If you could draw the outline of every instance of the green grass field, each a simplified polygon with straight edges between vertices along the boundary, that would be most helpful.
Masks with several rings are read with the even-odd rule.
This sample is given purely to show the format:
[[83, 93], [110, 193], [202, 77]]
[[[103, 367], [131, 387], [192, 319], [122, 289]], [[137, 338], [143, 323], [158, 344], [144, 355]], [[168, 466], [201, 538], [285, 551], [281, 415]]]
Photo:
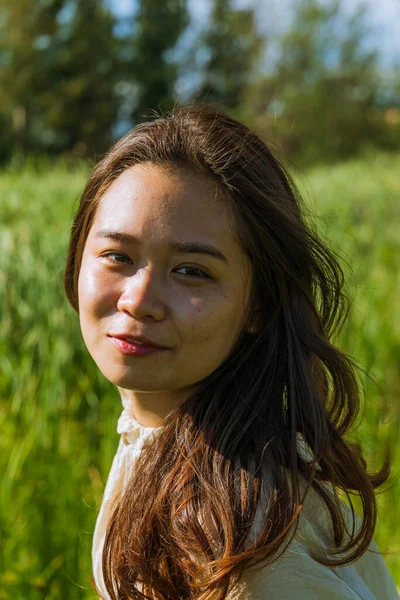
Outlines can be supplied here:
[[[38, 171], [31, 167], [4, 171], [0, 176], [0, 460], [2, 479], [0, 499], [0, 600], [89, 600], [95, 597], [90, 587], [92, 533], [106, 478], [117, 443], [116, 422], [121, 410], [119, 392], [98, 371], [82, 342], [77, 315], [64, 299], [63, 272], [70, 226], [87, 172], [84, 167], [60, 166]], [[379, 465], [385, 443], [390, 443], [393, 455], [393, 476], [388, 491], [378, 497], [381, 515], [375, 537], [396, 581], [400, 587], [400, 542], [397, 506], [400, 502], [399, 394], [400, 390], [400, 157], [377, 155], [333, 167], [319, 168], [296, 177], [306, 196], [306, 204], [317, 219], [320, 232], [352, 268], [345, 267], [348, 274], [348, 295], [354, 300], [348, 322], [336, 343], [373, 373], [380, 387], [380, 392], [365, 379], [365, 411], [357, 435], [364, 445], [373, 468]]]

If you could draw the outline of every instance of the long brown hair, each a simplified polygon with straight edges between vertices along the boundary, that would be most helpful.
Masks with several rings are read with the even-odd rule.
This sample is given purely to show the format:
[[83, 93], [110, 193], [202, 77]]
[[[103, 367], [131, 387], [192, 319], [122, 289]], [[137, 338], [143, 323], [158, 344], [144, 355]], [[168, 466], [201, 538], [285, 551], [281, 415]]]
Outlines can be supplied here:
[[[372, 540], [376, 521], [375, 489], [389, 477], [389, 458], [378, 473], [369, 474], [360, 447], [345, 440], [360, 411], [361, 388], [357, 363], [333, 345], [332, 337], [342, 326], [348, 311], [343, 272], [335, 255], [319, 238], [313, 226], [305, 221], [301, 199], [290, 177], [265, 143], [244, 125], [214, 107], [194, 106], [178, 108], [165, 116], [140, 124], [123, 137], [94, 168], [81, 198], [72, 228], [65, 273], [65, 291], [72, 306], [79, 312], [77, 284], [84, 246], [101, 195], [124, 170], [142, 161], [214, 177], [236, 213], [236, 235], [253, 268], [253, 290], [248, 318], [257, 317], [257, 334], [244, 330], [227, 359], [201, 383], [182, 405], [168, 414], [152, 444], [141, 453], [124, 494], [118, 499], [108, 524], [102, 560], [105, 585], [112, 600], [138, 598], [222, 600], [246, 568], [270, 564], [293, 537], [307, 492], [315, 490], [331, 515], [333, 536], [332, 552], [314, 558], [325, 565], [344, 565], [363, 555]], [[346, 539], [347, 526], [338, 496], [358, 494], [363, 505], [362, 526]], [[250, 546], [248, 537], [262, 498], [263, 528]], [[299, 438], [307, 452], [299, 452]], [[200, 516], [206, 514], [211, 530]]]

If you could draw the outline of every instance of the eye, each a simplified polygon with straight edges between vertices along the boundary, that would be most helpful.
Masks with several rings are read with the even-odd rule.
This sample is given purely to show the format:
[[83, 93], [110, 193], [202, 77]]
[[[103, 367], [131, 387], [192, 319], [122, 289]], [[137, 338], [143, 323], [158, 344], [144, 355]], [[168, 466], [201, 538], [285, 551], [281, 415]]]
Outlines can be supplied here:
[[[119, 264], [129, 264], [132, 262], [130, 258], [124, 254], [113, 252], [108, 252], [110, 253], [103, 254], [102, 257], [107, 258], [113, 262]], [[184, 269], [192, 273], [185, 276], [195, 278], [206, 278], [210, 279], [210, 276], [200, 269], [196, 267], [183, 266], [185, 267], [179, 267], [178, 271]]]
[[189, 277], [211, 278], [210, 277], [209, 275], [208, 275], [200, 269], [199, 268], [184, 266], [185, 267], [180, 267], [179, 270], [185, 269], [195, 274], [189, 275]]
[[[123, 254], [118, 253], [114, 252], [110, 252], [101, 256], [108, 258], [113, 262], [124, 264], [128, 264], [127, 261], [130, 261], [130, 258]], [[118, 260], [114, 258], [110, 258], [113, 256], [117, 257], [121, 257], [127, 260]]]

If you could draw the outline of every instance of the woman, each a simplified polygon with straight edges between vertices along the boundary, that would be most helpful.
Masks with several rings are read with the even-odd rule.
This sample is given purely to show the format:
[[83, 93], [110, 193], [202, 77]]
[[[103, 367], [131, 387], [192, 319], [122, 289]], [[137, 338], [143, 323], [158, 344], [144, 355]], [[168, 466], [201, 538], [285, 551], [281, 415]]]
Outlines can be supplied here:
[[[86, 186], [72, 229], [65, 275], [66, 295], [78, 314], [87, 349], [104, 375], [118, 387], [124, 408], [117, 425], [121, 438], [110, 472], [93, 539], [94, 579], [100, 598], [221, 599], [397, 599], [395, 585], [373, 541], [376, 516], [375, 489], [389, 478], [388, 460], [378, 474], [368, 474], [361, 450], [344, 439], [358, 413], [360, 395], [355, 364], [330, 343], [334, 332], [346, 316], [342, 271], [331, 253], [303, 219], [299, 197], [289, 177], [264, 143], [243, 125], [215, 108], [193, 107], [177, 109], [165, 117], [137, 126], [116, 144], [95, 168]], [[351, 493], [360, 495], [364, 514], [359, 518], [340, 498]]]

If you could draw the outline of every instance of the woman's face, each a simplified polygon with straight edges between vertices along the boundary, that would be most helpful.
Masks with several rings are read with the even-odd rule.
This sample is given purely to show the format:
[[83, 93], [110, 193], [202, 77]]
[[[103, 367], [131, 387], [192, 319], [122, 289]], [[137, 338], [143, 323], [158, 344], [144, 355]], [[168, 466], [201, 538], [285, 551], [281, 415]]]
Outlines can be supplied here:
[[[149, 163], [142, 163], [126, 170], [113, 182], [101, 199], [85, 245], [78, 282], [79, 316], [83, 337], [89, 351], [102, 373], [113, 383], [136, 394], [162, 393], [172, 403], [179, 398], [183, 401], [193, 387], [217, 368], [229, 354], [243, 327], [250, 286], [250, 268], [249, 261], [234, 239], [234, 219], [231, 207], [211, 179], [181, 171], [168, 171]], [[123, 353], [113, 334], [143, 335], [166, 349], [140, 356]], [[182, 243], [208, 246], [217, 256], [198, 250], [192, 253], [189, 247], [175, 246]], [[116, 239], [115, 234], [123, 234], [126, 238]]]

